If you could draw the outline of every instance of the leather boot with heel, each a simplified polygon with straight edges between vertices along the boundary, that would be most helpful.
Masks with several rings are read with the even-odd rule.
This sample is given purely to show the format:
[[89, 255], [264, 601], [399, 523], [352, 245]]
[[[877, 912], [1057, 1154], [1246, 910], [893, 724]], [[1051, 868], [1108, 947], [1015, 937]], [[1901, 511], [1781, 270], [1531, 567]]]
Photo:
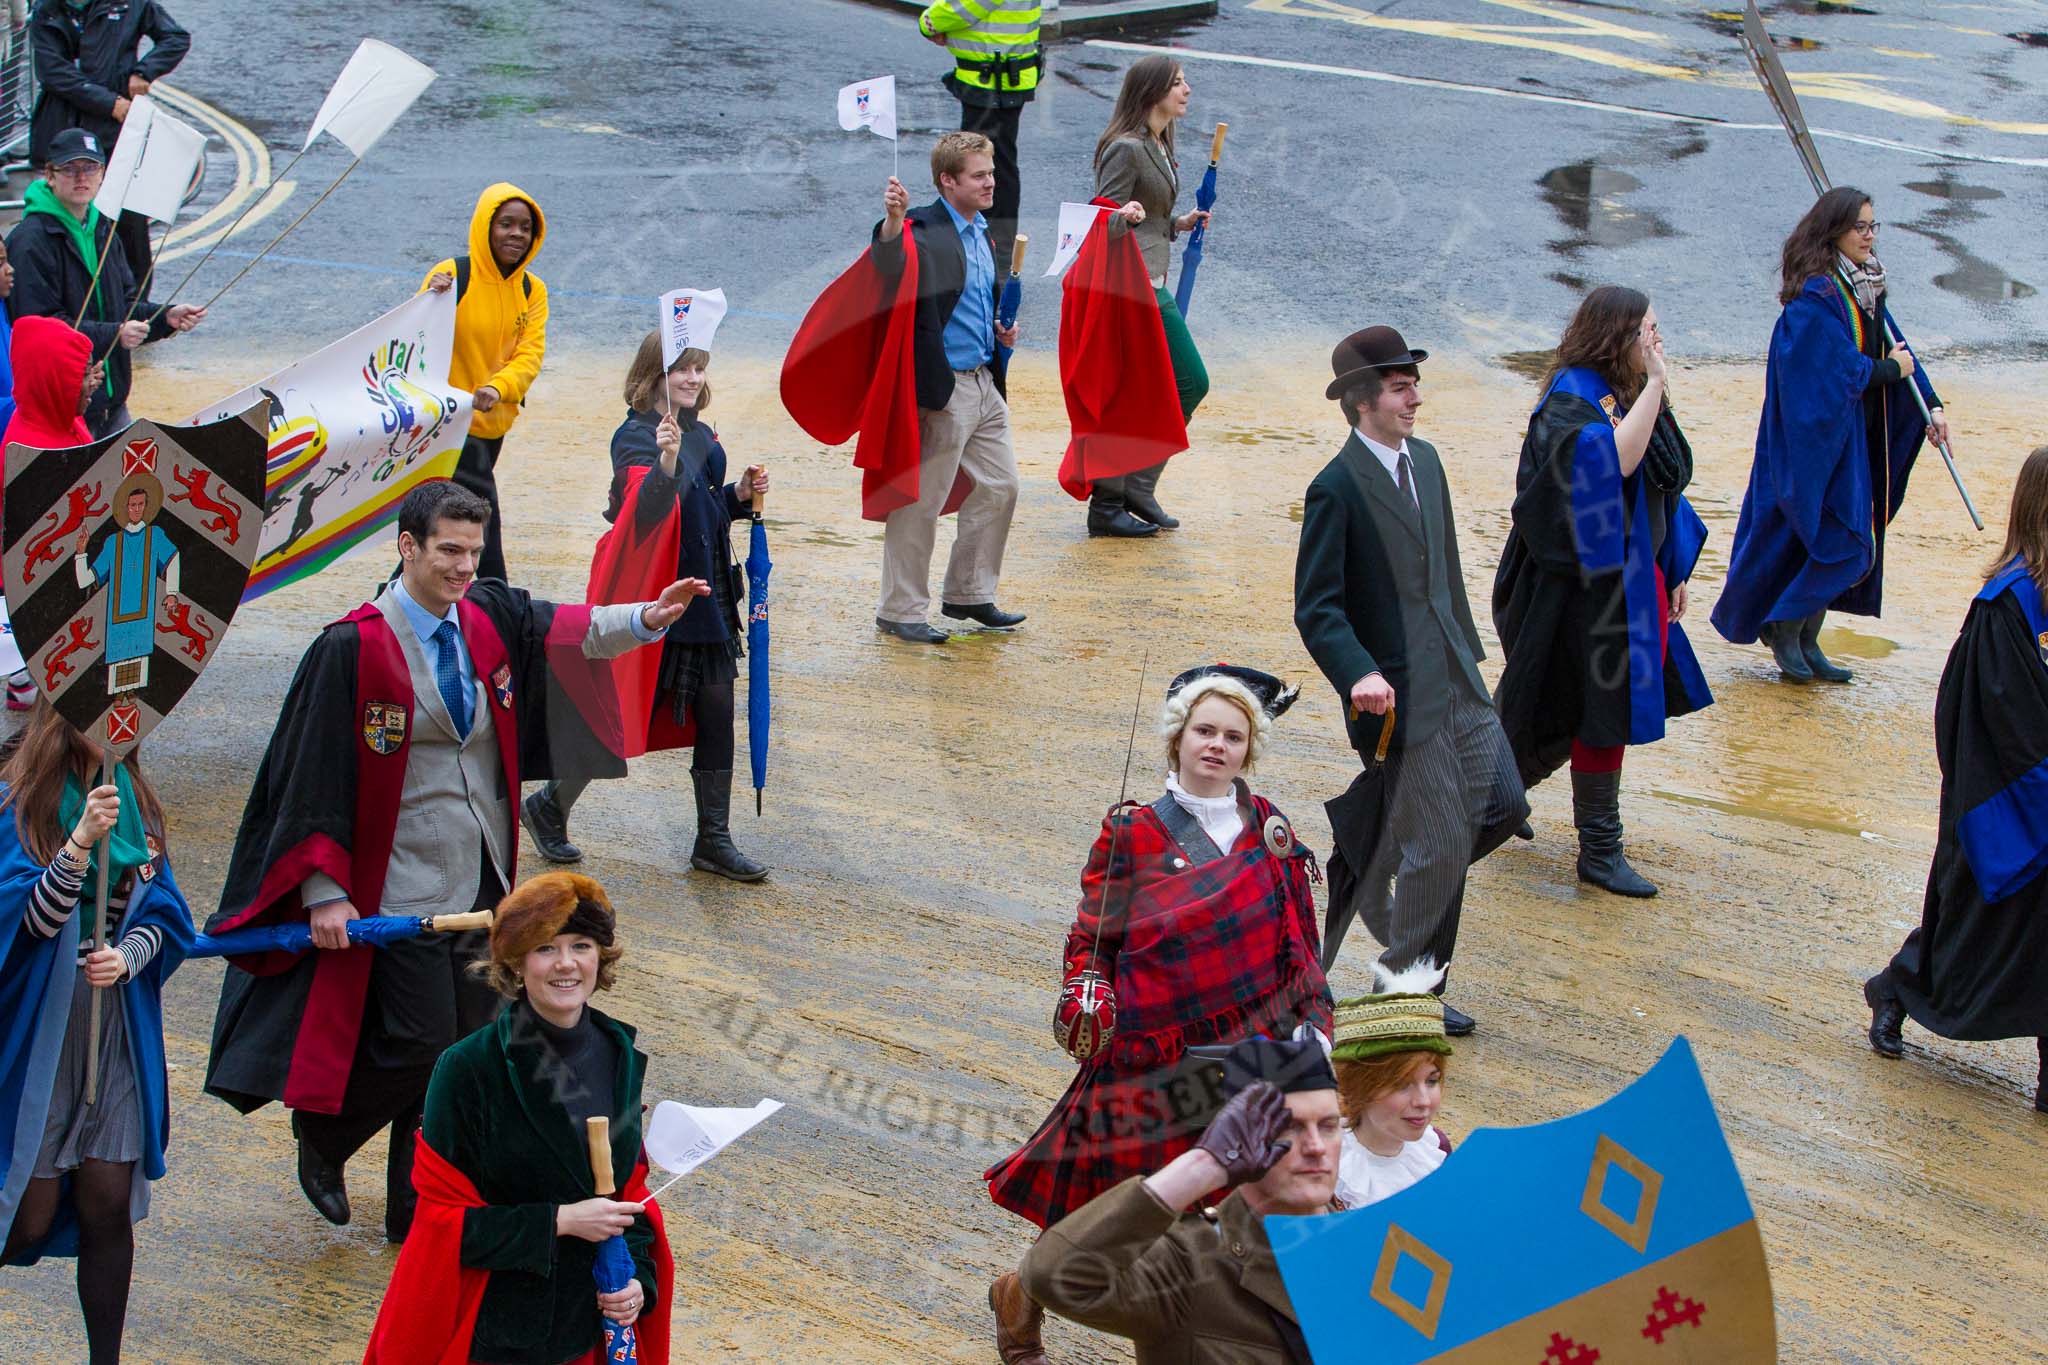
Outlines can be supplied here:
[[1582, 772], [1575, 769], [1571, 772], [1575, 823], [1579, 835], [1580, 851], [1577, 863], [1578, 878], [1619, 895], [1645, 899], [1658, 894], [1658, 888], [1631, 868], [1623, 852], [1623, 828], [1619, 813], [1620, 772]]
[[1003, 1365], [1048, 1365], [1042, 1344], [1043, 1308], [1025, 1294], [1018, 1273], [1011, 1271], [996, 1278], [989, 1291], [989, 1302], [996, 1321], [996, 1337], [998, 1356]]
[[691, 860], [693, 868], [714, 873], [739, 882], [756, 882], [767, 876], [768, 868], [749, 859], [734, 845], [729, 828], [733, 770], [723, 769], [714, 771], [692, 770], [698, 814], [698, 832]]

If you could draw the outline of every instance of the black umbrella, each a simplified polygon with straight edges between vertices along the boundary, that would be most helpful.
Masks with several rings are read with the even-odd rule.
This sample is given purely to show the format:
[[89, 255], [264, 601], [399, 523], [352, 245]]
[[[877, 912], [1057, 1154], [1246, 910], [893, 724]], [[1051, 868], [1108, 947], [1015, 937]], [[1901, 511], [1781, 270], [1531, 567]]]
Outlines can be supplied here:
[[[1356, 912], [1355, 897], [1362, 889], [1361, 878], [1372, 862], [1384, 828], [1386, 805], [1386, 756], [1395, 724], [1395, 708], [1390, 705], [1383, 719], [1373, 758], [1342, 794], [1324, 804], [1336, 845], [1325, 866], [1328, 889], [1322, 956], [1325, 972], [1334, 963], [1339, 946]], [[1347, 710], [1354, 721], [1358, 713], [1347, 704]]]

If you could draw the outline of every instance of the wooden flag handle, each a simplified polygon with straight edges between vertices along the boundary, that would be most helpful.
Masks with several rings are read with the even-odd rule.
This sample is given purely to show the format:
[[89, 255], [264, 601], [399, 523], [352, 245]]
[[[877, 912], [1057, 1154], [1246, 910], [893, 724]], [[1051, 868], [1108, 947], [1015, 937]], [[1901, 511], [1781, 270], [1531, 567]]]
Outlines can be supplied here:
[[433, 916], [429, 918], [429, 925], [434, 932], [445, 933], [461, 932], [473, 929], [489, 929], [493, 923], [494, 913], [488, 909], [481, 909], [468, 912]]
[[613, 1169], [609, 1131], [609, 1118], [602, 1116], [587, 1118], [587, 1138], [595, 1191], [600, 1197], [615, 1194], [616, 1186]]
[[1212, 165], [1219, 162], [1229, 125], [1225, 122], [1219, 122], [1215, 128], [1209, 160]]
[[1027, 235], [1020, 233], [1014, 239], [1011, 267], [1011, 275], [1021, 275], [1029, 239]]

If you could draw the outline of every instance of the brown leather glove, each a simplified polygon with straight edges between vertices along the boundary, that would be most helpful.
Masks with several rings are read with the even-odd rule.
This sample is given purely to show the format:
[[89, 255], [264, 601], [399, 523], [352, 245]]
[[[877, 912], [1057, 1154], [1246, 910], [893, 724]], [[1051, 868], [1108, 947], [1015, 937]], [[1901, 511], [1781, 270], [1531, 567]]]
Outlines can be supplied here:
[[1227, 1184], [1232, 1187], [1261, 1178], [1291, 1147], [1291, 1141], [1281, 1136], [1293, 1122], [1283, 1094], [1273, 1084], [1257, 1081], [1232, 1098], [1213, 1119], [1196, 1146], [1210, 1154], [1224, 1168]]

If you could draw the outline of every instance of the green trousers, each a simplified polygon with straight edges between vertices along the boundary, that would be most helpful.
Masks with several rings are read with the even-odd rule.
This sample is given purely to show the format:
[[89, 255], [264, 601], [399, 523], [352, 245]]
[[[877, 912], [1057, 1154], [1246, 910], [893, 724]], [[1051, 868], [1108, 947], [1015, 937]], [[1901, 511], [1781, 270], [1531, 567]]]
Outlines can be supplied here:
[[[1207, 368], [1172, 295], [1162, 287], [1156, 293], [1183, 420], [1190, 420], [1210, 389]], [[1155, 489], [1166, 464], [1162, 463], [1119, 478], [1096, 481], [1091, 497], [1091, 508], [1107, 515], [1124, 508], [1132, 498], [1148, 506], [1156, 505]]]

